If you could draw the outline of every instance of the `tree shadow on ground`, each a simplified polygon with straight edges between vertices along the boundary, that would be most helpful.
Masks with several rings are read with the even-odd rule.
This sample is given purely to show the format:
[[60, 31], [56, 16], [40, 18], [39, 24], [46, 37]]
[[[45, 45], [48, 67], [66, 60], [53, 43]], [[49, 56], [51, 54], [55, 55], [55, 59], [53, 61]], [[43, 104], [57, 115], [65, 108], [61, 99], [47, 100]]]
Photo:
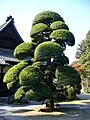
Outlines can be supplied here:
[[82, 102], [80, 102], [88, 105], [90, 105], [90, 102], [84, 101]]
[[20, 109], [22, 110], [16, 110], [11, 112], [14, 113], [22, 113], [22, 115], [24, 111], [24, 113], [27, 112], [34, 111], [32, 108], [31, 110], [25, 109]]
[[[46, 111], [41, 112], [40, 110], [40, 114], [36, 115], [28, 115], [22, 116], [24, 111], [25, 114], [25, 112], [34, 111], [34, 109], [19, 109], [18, 111], [18, 109], [14, 111], [12, 111], [10, 112], [14, 114], [9, 114], [8, 116], [7, 111], [3, 110], [5, 109], [0, 109], [0, 112], [1, 110], [6, 120], [10, 120], [8, 119], [15, 120], [90, 120], [90, 109], [80, 109], [73, 107], [58, 107], [60, 108], [56, 108], [55, 107], [54, 112], [47, 112], [48, 111], [44, 112]], [[22, 113], [22, 115], [16, 115], [13, 113]], [[58, 112], [58, 114], [52, 114], [55, 112]], [[4, 120], [2, 119], [0, 119], [0, 120]], [[2, 115], [1, 113], [0, 116]], [[43, 114], [44, 113], [46, 114]]]

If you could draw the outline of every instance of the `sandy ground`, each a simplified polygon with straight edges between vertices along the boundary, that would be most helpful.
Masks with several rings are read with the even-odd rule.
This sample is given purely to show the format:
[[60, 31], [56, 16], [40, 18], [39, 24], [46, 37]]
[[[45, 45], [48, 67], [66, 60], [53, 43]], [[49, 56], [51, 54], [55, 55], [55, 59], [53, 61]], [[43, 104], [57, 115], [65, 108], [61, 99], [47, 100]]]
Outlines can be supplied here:
[[84, 94], [79, 97], [83, 99], [84, 100], [80, 100], [68, 102], [60, 102], [59, 107], [57, 111], [51, 112], [40, 112], [38, 111], [46, 106], [44, 105], [35, 105], [23, 106], [7, 105], [0, 105], [0, 120], [90, 120], [90, 95], [88, 94]]

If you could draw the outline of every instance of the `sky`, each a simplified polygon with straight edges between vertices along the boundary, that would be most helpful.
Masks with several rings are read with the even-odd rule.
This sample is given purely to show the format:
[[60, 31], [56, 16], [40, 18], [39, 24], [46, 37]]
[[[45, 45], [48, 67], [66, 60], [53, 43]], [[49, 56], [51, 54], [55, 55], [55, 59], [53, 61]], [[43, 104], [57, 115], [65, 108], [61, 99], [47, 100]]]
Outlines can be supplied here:
[[30, 40], [30, 33], [32, 22], [35, 16], [39, 13], [43, 11], [50, 10], [48, 11], [53, 11], [59, 14], [64, 20], [67, 25], [68, 25], [70, 32], [72, 32], [75, 38], [75, 44], [73, 47], [67, 46], [66, 51], [65, 49], [65, 54], [69, 59], [71, 64], [74, 60], [75, 62], [75, 56], [76, 50], [78, 46], [79, 43], [84, 39], [85, 39], [87, 33], [90, 29], [90, 0], [0, 0], [0, 25], [1, 25], [6, 21], [7, 17], [11, 15], [14, 19], [15, 25], [20, 35], [25, 42], [29, 42]]

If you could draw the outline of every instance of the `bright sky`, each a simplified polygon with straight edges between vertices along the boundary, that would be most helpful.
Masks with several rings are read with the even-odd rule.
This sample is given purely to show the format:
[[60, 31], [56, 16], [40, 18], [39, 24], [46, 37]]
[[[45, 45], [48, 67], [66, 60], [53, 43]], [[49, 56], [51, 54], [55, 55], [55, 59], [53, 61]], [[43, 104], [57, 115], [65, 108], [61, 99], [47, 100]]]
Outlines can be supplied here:
[[23, 40], [27, 42], [28, 41], [30, 41], [30, 32], [32, 21], [35, 16], [36, 15], [41, 12], [45, 10], [50, 10], [56, 12], [62, 16], [69, 28], [72, 33], [74, 34], [76, 43], [75, 44], [73, 47], [67, 47], [66, 52], [65, 51], [67, 57], [68, 56], [71, 64], [75, 59], [75, 55], [76, 49], [78, 45], [85, 37], [87, 33], [90, 29], [90, 0], [0, 0], [0, 25], [3, 24], [8, 16], [12, 15], [13, 19], [14, 17], [15, 25], [16, 27]]

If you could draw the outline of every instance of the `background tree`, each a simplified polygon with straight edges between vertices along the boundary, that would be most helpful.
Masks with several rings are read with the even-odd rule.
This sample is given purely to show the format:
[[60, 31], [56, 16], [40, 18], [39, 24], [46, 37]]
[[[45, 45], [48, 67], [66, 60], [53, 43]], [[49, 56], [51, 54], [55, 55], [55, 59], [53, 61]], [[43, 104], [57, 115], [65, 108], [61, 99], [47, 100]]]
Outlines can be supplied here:
[[[14, 49], [14, 54], [15, 58], [22, 60], [26, 59], [28, 63], [28, 66], [27, 66], [19, 73], [18, 80], [20, 86], [17, 90], [14, 96], [15, 96], [15, 99], [20, 99], [24, 96], [30, 98], [28, 99], [34, 100], [34, 99], [39, 101], [42, 100], [46, 100], [47, 98], [47, 104], [46, 104], [49, 110], [49, 111], [53, 111], [54, 107], [54, 102], [53, 95], [55, 91], [56, 93], [56, 88], [53, 81], [56, 79], [55, 74], [55, 72], [58, 66], [67, 66], [69, 62], [69, 59], [65, 56], [64, 51], [66, 49], [66, 45], [73, 46], [75, 43], [75, 39], [73, 35], [69, 30], [68, 26], [65, 23], [63, 19], [58, 13], [51, 11], [44, 11], [35, 16], [35, 17], [33, 21], [31, 30], [30, 34], [31, 38], [31, 42], [27, 43], [23, 43], [16, 47], [15, 51]], [[6, 79], [10, 79], [8, 77], [9, 72], [8, 71], [4, 77], [4, 82], [9, 81]]]
[[87, 81], [85, 80], [87, 73], [86, 68], [84, 64], [81, 64], [78, 60], [76, 61], [75, 61], [71, 64], [69, 65], [74, 68], [80, 73], [81, 77], [82, 91], [83, 93], [84, 91], [84, 87], [87, 86]]
[[87, 32], [86, 37], [78, 46], [76, 54], [76, 58], [78, 58], [80, 63], [83, 64], [84, 64], [85, 68], [86, 73], [85, 71], [84, 76], [82, 74], [82, 78], [86, 80], [88, 84], [88, 80], [90, 80], [90, 31], [88, 31], [88, 34]]

